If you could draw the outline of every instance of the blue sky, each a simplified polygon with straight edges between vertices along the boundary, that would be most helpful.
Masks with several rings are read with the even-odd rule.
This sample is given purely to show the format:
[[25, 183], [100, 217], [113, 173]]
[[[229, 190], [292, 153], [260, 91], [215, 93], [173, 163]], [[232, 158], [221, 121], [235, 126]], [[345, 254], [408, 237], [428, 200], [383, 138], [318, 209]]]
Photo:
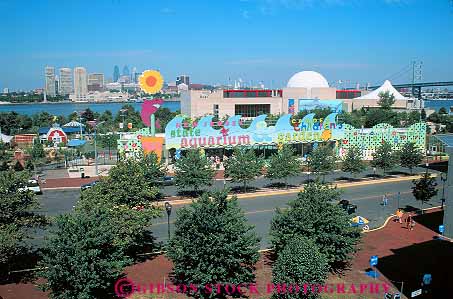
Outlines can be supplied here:
[[[293, 73], [303, 70], [315, 70], [321, 72], [330, 83], [339, 80], [364, 83], [379, 83], [405, 68], [414, 59], [423, 61], [423, 81], [440, 80], [453, 80], [453, 2], [449, 0], [217, 0], [177, 0], [167, 1], [145, 0], [26, 0], [0, 0], [0, 88], [29, 89], [43, 86], [45, 66], [65, 67], [85, 66], [89, 72], [102, 72], [111, 78], [114, 65], [136, 67], [139, 71], [155, 67], [162, 72], [166, 81], [174, 81], [178, 74], [190, 74], [192, 82], [216, 84], [240, 78], [248, 82], [263, 81], [267, 87], [282, 87]], [[394, 76], [394, 82], [407, 82], [411, 75]]]

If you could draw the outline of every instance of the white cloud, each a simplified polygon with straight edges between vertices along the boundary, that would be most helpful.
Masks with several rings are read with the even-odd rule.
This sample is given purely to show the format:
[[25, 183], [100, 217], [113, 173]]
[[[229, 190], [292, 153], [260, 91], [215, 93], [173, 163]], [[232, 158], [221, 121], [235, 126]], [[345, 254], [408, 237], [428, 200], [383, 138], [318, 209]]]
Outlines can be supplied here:
[[250, 17], [249, 11], [247, 10], [242, 10], [241, 12], [241, 16], [245, 19], [249, 19]]
[[175, 12], [173, 9], [166, 7], [163, 8], [159, 11], [164, 14], [171, 14]]

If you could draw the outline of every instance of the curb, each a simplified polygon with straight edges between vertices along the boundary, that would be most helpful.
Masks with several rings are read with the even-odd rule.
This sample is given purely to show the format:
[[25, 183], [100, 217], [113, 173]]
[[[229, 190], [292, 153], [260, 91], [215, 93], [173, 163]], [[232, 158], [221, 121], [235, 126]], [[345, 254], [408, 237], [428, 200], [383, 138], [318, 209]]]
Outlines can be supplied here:
[[73, 186], [75, 187], [56, 187], [42, 188], [43, 192], [44, 191], [50, 190], [48, 191], [57, 190], [70, 190], [79, 189], [82, 187], [77, 187]]
[[[364, 231], [361, 232], [363, 233], [367, 233], [380, 230], [384, 228], [392, 218], [396, 216], [395, 214], [391, 214], [385, 221], [382, 225], [376, 228]], [[440, 206], [435, 206], [437, 207], [433, 207], [422, 209], [422, 211], [426, 211], [434, 209], [438, 209], [442, 207]], [[448, 240], [449, 238], [444, 237]], [[450, 239], [451, 242], [453, 240]]]

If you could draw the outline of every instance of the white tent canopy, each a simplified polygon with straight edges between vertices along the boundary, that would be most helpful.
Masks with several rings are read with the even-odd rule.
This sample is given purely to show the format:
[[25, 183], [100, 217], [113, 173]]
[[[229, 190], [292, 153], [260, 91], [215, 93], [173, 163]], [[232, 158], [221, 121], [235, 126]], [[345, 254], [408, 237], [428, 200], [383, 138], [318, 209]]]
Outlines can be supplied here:
[[75, 121], [71, 121], [71, 122], [64, 124], [63, 127], [80, 127], [80, 126], [84, 127], [85, 125], [80, 123], [80, 122]]
[[407, 100], [407, 98], [402, 95], [394, 88], [389, 80], [386, 80], [382, 86], [375, 90], [369, 93], [354, 99], [373, 100], [379, 99], [379, 94], [387, 92], [387, 91], [395, 97], [395, 100]]
[[0, 133], [0, 136], [1, 142], [6, 143], [10, 143], [13, 138], [13, 136], [10, 136]]

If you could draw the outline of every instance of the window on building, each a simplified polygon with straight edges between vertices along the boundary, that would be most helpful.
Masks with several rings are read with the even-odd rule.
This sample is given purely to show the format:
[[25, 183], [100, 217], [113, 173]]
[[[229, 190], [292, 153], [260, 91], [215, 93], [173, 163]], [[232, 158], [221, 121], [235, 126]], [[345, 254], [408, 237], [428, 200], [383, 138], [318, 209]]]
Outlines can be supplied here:
[[235, 113], [236, 115], [240, 115], [243, 117], [255, 117], [262, 114], [270, 114], [270, 104], [237, 104], [239, 105], [235, 105]]

